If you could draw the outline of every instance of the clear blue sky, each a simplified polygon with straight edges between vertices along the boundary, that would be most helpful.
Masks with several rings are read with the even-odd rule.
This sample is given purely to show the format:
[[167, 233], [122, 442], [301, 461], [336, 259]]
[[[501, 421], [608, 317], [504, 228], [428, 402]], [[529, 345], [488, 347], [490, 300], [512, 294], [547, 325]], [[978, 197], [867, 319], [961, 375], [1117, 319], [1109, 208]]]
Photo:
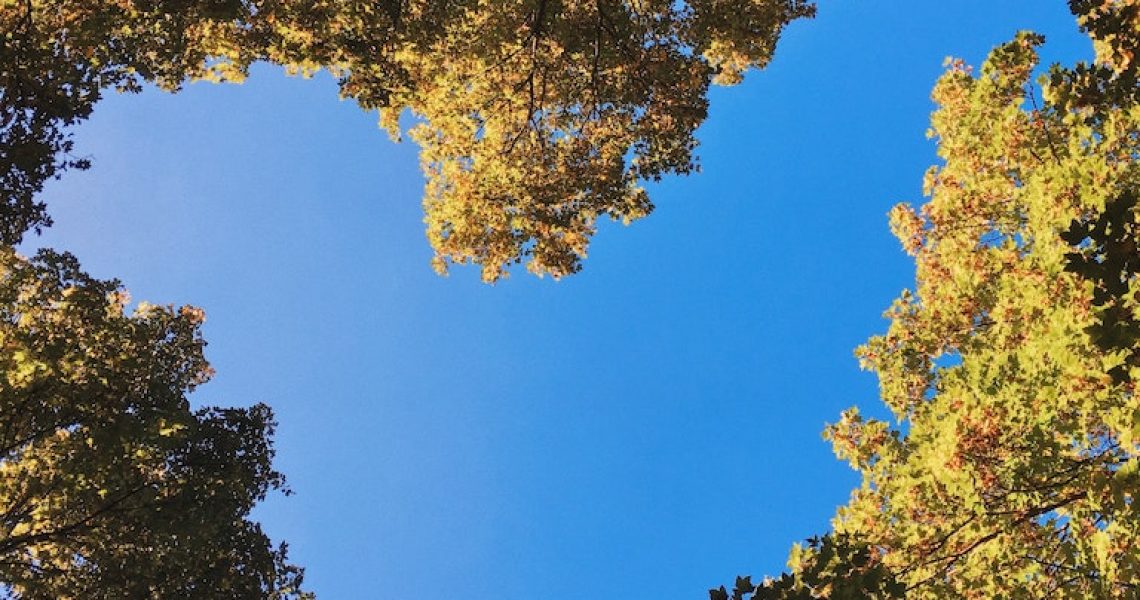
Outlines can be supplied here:
[[456, 594], [468, 599], [703, 598], [706, 589], [745, 573], [779, 572], [792, 542], [822, 530], [857, 480], [819, 437], [823, 424], [854, 403], [881, 415], [874, 376], [858, 371], [851, 349], [885, 326], [879, 315], [914, 273], [887, 229], [885, 213], [897, 201], [920, 202], [922, 172], [936, 159], [927, 131], [930, 89], [947, 54], [978, 63], [990, 48], [1025, 27], [1047, 34], [1046, 61], [1072, 61], [1092, 54], [1061, 0], [859, 2], [821, 0], [818, 19], [791, 26], [769, 70], [713, 94], [710, 121], [701, 129], [703, 173], [653, 186], [658, 212], [630, 227], [602, 226], [582, 274], [564, 281], [539, 280], [521, 271], [495, 288], [479, 284], [476, 268], [458, 269], [447, 279], [431, 273], [419, 202], [422, 184], [414, 145], [393, 145], [353, 103], [338, 102], [332, 81], [289, 79], [273, 68], [258, 68], [244, 86], [193, 85], [176, 97], [155, 92], [107, 98], [78, 133], [78, 153], [96, 159], [91, 172], [70, 174], [45, 194], [58, 224], [34, 243], [71, 250], [97, 276], [121, 278], [138, 300], [203, 306], [216, 379], [195, 394], [195, 402], [228, 405], [268, 401], [279, 416], [278, 461], [297, 495], [269, 500], [257, 513], [273, 537], [290, 541], [295, 560], [307, 567], [309, 586], [325, 599], [439, 598]]

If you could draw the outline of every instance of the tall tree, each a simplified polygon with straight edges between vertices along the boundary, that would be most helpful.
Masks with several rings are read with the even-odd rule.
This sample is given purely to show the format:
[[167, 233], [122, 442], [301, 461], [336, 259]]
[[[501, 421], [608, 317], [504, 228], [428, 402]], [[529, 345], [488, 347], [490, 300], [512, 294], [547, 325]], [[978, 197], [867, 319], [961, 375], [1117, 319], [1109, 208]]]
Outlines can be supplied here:
[[423, 119], [410, 133], [420, 145], [427, 182], [424, 201], [428, 236], [436, 252], [435, 265], [442, 273], [449, 263], [478, 263], [489, 282], [502, 277], [509, 265], [525, 261], [532, 272], [558, 277], [577, 271], [599, 219], [607, 217], [627, 222], [648, 214], [653, 207], [640, 184], [667, 174], [694, 171], [695, 128], [706, 118], [709, 83], [735, 84], [748, 68], [765, 66], [786, 23], [814, 12], [807, 0], [385, 0], [185, 0], [5, 0], [0, 5], [0, 203], [6, 215], [0, 241], [14, 244], [28, 231], [51, 223], [43, 205], [34, 198], [46, 180], [86, 161], [74, 159], [67, 128], [88, 116], [104, 88], [137, 91], [145, 81], [173, 91], [189, 79], [241, 80], [252, 62], [265, 60], [307, 73], [326, 68], [339, 79], [342, 96], [355, 99], [364, 109], [379, 109], [383, 125], [398, 138], [398, 116], [408, 109]]
[[[932, 128], [943, 163], [929, 171], [924, 182], [930, 201], [917, 210], [903, 204], [890, 212], [893, 230], [916, 261], [916, 290], [904, 292], [887, 313], [892, 326], [857, 351], [863, 365], [879, 374], [881, 395], [898, 425], [866, 418], [853, 408], [825, 432], [838, 454], [862, 474], [863, 482], [833, 520], [833, 536], [869, 553], [863, 561], [894, 585], [850, 596], [819, 593], [812, 597], [925, 598], [1137, 598], [1140, 591], [1140, 401], [1135, 384], [1140, 377], [1140, 231], [1136, 226], [1140, 183], [1140, 86], [1136, 85], [1140, 3], [1133, 0], [1072, 1], [1081, 26], [1094, 37], [1098, 62], [1053, 69], [1034, 87], [1032, 79], [1042, 38], [1029, 32], [994, 50], [978, 73], [955, 61], [934, 89]], [[795, 598], [806, 589], [827, 592], [867, 569], [833, 568], [817, 580], [820, 551], [810, 548], [793, 554], [791, 575], [759, 588], [756, 597]]]
[[302, 571], [288, 563], [284, 545], [274, 547], [248, 513], [270, 490], [283, 490], [284, 478], [271, 467], [274, 420], [268, 407], [191, 409], [185, 394], [211, 377], [211, 371], [202, 354], [201, 309], [141, 305], [126, 315], [127, 296], [115, 282], [94, 280], [82, 272], [72, 256], [45, 251], [30, 261], [9, 250], [0, 250], [0, 500], [0, 596], [17, 599], [226, 598], [300, 599], [309, 596], [301, 590]]

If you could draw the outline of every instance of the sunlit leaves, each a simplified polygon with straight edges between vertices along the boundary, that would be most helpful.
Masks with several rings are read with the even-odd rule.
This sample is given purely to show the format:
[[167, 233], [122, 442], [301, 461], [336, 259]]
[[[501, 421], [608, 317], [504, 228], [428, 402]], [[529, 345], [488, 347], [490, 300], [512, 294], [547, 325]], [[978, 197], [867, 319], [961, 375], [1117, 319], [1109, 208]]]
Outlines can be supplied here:
[[127, 312], [127, 296], [115, 283], [88, 278], [70, 255], [45, 252], [29, 261], [9, 250], [0, 251], [0, 498], [0, 582], [12, 598], [302, 598], [300, 569], [288, 564], [284, 546], [274, 547], [248, 513], [270, 491], [283, 489], [284, 480], [271, 466], [274, 421], [268, 407], [191, 409], [185, 394], [211, 377], [198, 329], [204, 318], [201, 309], [163, 307], [143, 303]]
[[[1119, 202], [1105, 200], [1135, 193], [1138, 117], [1135, 105], [1114, 102], [1058, 104], [1055, 99], [1075, 97], [1058, 88], [1071, 78], [1058, 68], [1043, 93], [1034, 90], [1032, 78], [1040, 36], [1025, 34], [994, 50], [977, 75], [955, 62], [933, 92], [939, 108], [931, 120], [944, 163], [928, 175], [929, 202], [920, 209], [898, 208], [892, 214], [893, 228], [917, 263], [917, 287], [890, 310], [891, 329], [860, 350], [862, 361], [879, 374], [883, 397], [906, 428], [889, 432], [885, 424], [847, 416], [827, 432], [837, 450], [863, 473], [864, 484], [835, 520], [835, 530], [883, 550], [883, 564], [907, 586], [907, 597], [1126, 597], [1138, 579], [1126, 549], [1140, 542], [1140, 525], [1129, 500], [1138, 490], [1133, 479], [1114, 475], [1140, 452], [1132, 441], [1130, 420], [1117, 418], [1137, 409], [1133, 388], [1116, 374], [1130, 370], [1097, 332], [1106, 327], [1092, 307], [1125, 298], [1135, 277], [1128, 259], [1095, 258], [1107, 245], [1122, 250], [1128, 219], [1111, 217]], [[1115, 337], [1116, 344], [1135, 349], [1135, 339]], [[1072, 267], [1073, 257], [1086, 257], [1084, 267]], [[1090, 224], [1082, 229], [1070, 224], [1077, 217]]]
[[87, 117], [103, 89], [137, 90], [145, 81], [173, 91], [188, 79], [241, 81], [251, 63], [263, 59], [304, 75], [325, 68], [339, 78], [341, 93], [367, 109], [379, 109], [382, 124], [398, 137], [398, 117], [407, 110], [421, 118], [409, 135], [422, 147], [425, 220], [438, 271], [453, 263], [477, 263], [488, 282], [504, 276], [511, 265], [524, 262], [533, 273], [558, 277], [578, 271], [600, 219], [633, 222], [654, 208], [641, 185], [668, 174], [694, 171], [695, 130], [706, 116], [709, 84], [738, 82], [746, 69], [767, 64], [784, 25], [815, 10], [804, 0], [637, 0], [463, 0], [451, 3], [432, 0], [343, 0], [320, 2], [285, 0], [112, 1], [30, 0], [0, 4], [0, 43], [0, 148], [0, 193], [7, 200], [1, 242], [14, 243], [25, 232], [51, 223], [34, 197], [45, 181], [71, 166], [86, 166], [72, 159], [67, 127]]
[[[1140, 402], [1134, 386], [1140, 371], [1140, 264], [1137, 259], [1136, 199], [1140, 182], [1140, 119], [1134, 59], [1140, 25], [1135, 1], [1072, 1], [1081, 26], [1093, 35], [1100, 63], [1055, 68], [1034, 82], [1040, 36], [1025, 32], [994, 50], [978, 72], [955, 60], [935, 87], [931, 133], [943, 162], [927, 172], [924, 188], [930, 200], [919, 208], [901, 205], [891, 211], [891, 228], [916, 262], [916, 284], [885, 313], [892, 325], [857, 351], [861, 364], [878, 375], [882, 397], [897, 423], [865, 418], [853, 408], [825, 432], [837, 454], [861, 473], [863, 481], [834, 519], [832, 536], [867, 550], [892, 583], [891, 592], [907, 598], [1135, 598], [1140, 585], [1140, 517], [1135, 502], [1140, 490]], [[844, 595], [836, 590], [852, 580], [852, 573], [831, 572], [810, 597], [861, 598], [871, 594]], [[797, 549], [783, 582], [814, 573]]]

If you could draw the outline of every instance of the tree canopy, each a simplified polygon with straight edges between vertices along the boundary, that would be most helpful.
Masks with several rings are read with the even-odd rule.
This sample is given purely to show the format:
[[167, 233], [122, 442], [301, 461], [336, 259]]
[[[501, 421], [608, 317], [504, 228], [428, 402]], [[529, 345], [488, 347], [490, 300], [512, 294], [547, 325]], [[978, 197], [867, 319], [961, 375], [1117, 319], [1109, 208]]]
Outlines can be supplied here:
[[115, 281], [96, 281], [82, 272], [72, 256], [45, 251], [29, 261], [8, 249], [0, 250], [0, 494], [0, 580], [4, 596], [18, 599], [225, 598], [308, 598], [301, 590], [302, 571], [288, 563], [285, 546], [274, 546], [248, 513], [270, 490], [284, 490], [284, 478], [271, 467], [274, 420], [269, 407], [191, 409], [185, 394], [211, 377], [211, 371], [202, 354], [202, 310], [139, 304], [130, 315], [124, 311], [129, 298]]
[[607, 217], [629, 223], [653, 210], [641, 183], [696, 169], [694, 131], [706, 116], [709, 84], [738, 82], [748, 68], [766, 65], [784, 25], [815, 10], [806, 0], [466, 0], [341, 0], [316, 2], [293, 0], [6, 0], [0, 8], [0, 189], [11, 220], [0, 234], [0, 242], [17, 243], [27, 231], [51, 224], [44, 205], [34, 197], [46, 181], [70, 167], [87, 167], [86, 159], [75, 158], [67, 128], [87, 117], [104, 89], [138, 91], [145, 82], [173, 91], [189, 80], [240, 81], [254, 62], [266, 61], [308, 74], [324, 68], [338, 78], [342, 95], [379, 112], [382, 124], [398, 138], [398, 117], [407, 110], [421, 118], [409, 134], [420, 146], [427, 183], [424, 198], [425, 222], [439, 272], [452, 263], [478, 263], [487, 282], [501, 278], [510, 264], [526, 262], [532, 272], [560, 277], [577, 271], [599, 219]]
[[[1137, 395], [1140, 292], [1136, 219], [1140, 150], [1140, 93], [1135, 56], [1140, 35], [1140, 2], [1074, 1], [1071, 8], [1095, 41], [1097, 63], [1054, 68], [1033, 85], [1040, 36], [1025, 32], [993, 51], [979, 72], [955, 60], [935, 88], [931, 135], [944, 162], [928, 171], [924, 184], [930, 200], [919, 209], [901, 204], [891, 212], [892, 228], [916, 263], [916, 289], [904, 292], [887, 313], [891, 327], [856, 352], [863, 366], [878, 373], [882, 397], [898, 424], [867, 418], [852, 408], [824, 433], [839, 455], [861, 473], [863, 482], [834, 518], [832, 534], [864, 561], [818, 575], [819, 547], [794, 551], [789, 575], [761, 586], [754, 597], [797, 598], [808, 589], [817, 597], [916, 598], [1135, 598], [1140, 587], [1140, 518], [1135, 507], [1140, 490], [1140, 399]], [[829, 592], [870, 570], [894, 584], [852, 596]]]
[[427, 231], [441, 272], [451, 263], [477, 263], [487, 281], [500, 279], [510, 265], [525, 262], [532, 272], [560, 277], [577, 271], [599, 219], [635, 220], [653, 209], [641, 183], [696, 169], [694, 131], [706, 116], [709, 85], [737, 83], [747, 69], [767, 64], [783, 26], [814, 11], [805, 0], [592, 0], [390, 0], [2, 0], [0, 6], [0, 342], [4, 346], [0, 398], [0, 591], [15, 598], [302, 598], [302, 573], [248, 516], [254, 505], [285, 482], [271, 465], [273, 420], [269, 407], [191, 409], [185, 395], [210, 377], [199, 330], [201, 310], [141, 304], [128, 314], [128, 299], [116, 282], [94, 280], [68, 255], [45, 250], [29, 261], [12, 248], [52, 222], [39, 195], [47, 181], [90, 164], [71, 140], [71, 129], [89, 116], [105, 91], [138, 92], [148, 85], [172, 92], [191, 81], [240, 82], [255, 62], [266, 61], [306, 75], [325, 69], [338, 79], [342, 96], [379, 113], [380, 125], [399, 138], [399, 117], [409, 111], [419, 119], [409, 134], [422, 147]]
[[[89, 116], [105, 90], [136, 92], [148, 84], [173, 92], [190, 80], [241, 81], [255, 62], [266, 61], [305, 75], [325, 69], [338, 79], [342, 95], [373, 111], [394, 138], [403, 135], [398, 118], [409, 111], [420, 119], [407, 133], [422, 149], [425, 222], [439, 272], [454, 264], [478, 264], [486, 281], [499, 280], [514, 263], [557, 278], [578, 271], [600, 219], [636, 220], [653, 210], [643, 183], [697, 169], [695, 131], [706, 116], [709, 85], [737, 83], [748, 68], [765, 66], [785, 25], [814, 11], [804, 0], [388, 0], [4, 0], [0, 7], [0, 340], [0, 582], [17, 598], [305, 597], [300, 571], [248, 516], [254, 505], [285, 482], [272, 466], [273, 416], [267, 407], [191, 409], [186, 395], [209, 378], [197, 309], [130, 304], [119, 284], [88, 277], [70, 255], [47, 251], [27, 260], [11, 247], [52, 221], [38, 196], [47, 180], [90, 163], [77, 153], [68, 131]], [[824, 435], [863, 478], [827, 534], [793, 550], [788, 575], [754, 584], [749, 577], [711, 591], [713, 600], [797, 598], [1134, 598], [1140, 586], [1140, 397], [1140, 224], [1140, 80], [1140, 1], [1070, 0], [1070, 6], [1095, 43], [1096, 62], [1052, 69], [1035, 83], [1041, 37], [1027, 31], [993, 51], [978, 72], [955, 60], [935, 88], [931, 133], [942, 161], [925, 177], [926, 205], [893, 208], [890, 226], [916, 264], [916, 283], [889, 308], [890, 329], [856, 351], [862, 366], [875, 372], [893, 424], [849, 409]]]

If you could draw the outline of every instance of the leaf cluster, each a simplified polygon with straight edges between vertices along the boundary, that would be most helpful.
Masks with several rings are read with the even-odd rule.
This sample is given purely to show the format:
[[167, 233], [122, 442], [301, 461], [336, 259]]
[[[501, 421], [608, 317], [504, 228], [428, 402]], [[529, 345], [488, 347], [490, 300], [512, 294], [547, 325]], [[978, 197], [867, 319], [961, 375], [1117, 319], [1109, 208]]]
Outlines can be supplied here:
[[796, 545], [789, 562], [793, 572], [784, 574], [777, 579], [767, 578], [760, 584], [753, 584], [750, 577], [738, 577], [731, 593], [723, 586], [709, 591], [710, 600], [805, 600], [828, 598], [886, 600], [903, 598], [903, 587], [882, 564], [879, 554], [871, 548], [845, 536], [826, 535], [809, 539], [806, 546]]
[[145, 82], [173, 91], [188, 80], [241, 81], [254, 61], [267, 61], [305, 75], [326, 69], [338, 79], [342, 96], [379, 111], [382, 125], [399, 138], [399, 116], [409, 110], [421, 119], [409, 134], [423, 149], [425, 223], [440, 273], [453, 263], [477, 263], [488, 282], [504, 277], [510, 265], [525, 261], [532, 272], [560, 277], [577, 271], [600, 218], [632, 222], [653, 210], [641, 183], [695, 170], [696, 129], [706, 116], [709, 84], [739, 82], [746, 69], [767, 64], [784, 25], [815, 12], [806, 0], [512, 0], [321, 0], [8, 0], [0, 6], [0, 172], [0, 196], [6, 203], [0, 242], [15, 244], [25, 232], [51, 224], [43, 204], [33, 199], [47, 180], [88, 162], [71, 158], [70, 126], [86, 118], [104, 90], [138, 91]]
[[1140, 302], [1140, 292], [1130, 289], [1140, 272], [1140, 228], [1136, 223], [1137, 202], [1135, 189], [1123, 191], [1119, 197], [1109, 200], [1102, 212], [1074, 221], [1061, 237], [1074, 246], [1074, 251], [1067, 255], [1068, 264], [1066, 268], [1093, 283], [1092, 305], [1097, 314], [1097, 320], [1086, 330], [1093, 342], [1106, 351], [1120, 351], [1126, 353], [1123, 362], [1108, 371], [1114, 380], [1121, 383], [1129, 381], [1131, 368], [1140, 366], [1140, 322], [1132, 309]]
[[[1040, 36], [1025, 32], [994, 50], [978, 72], [955, 60], [935, 87], [931, 132], [943, 162], [928, 171], [924, 185], [929, 200], [919, 208], [899, 204], [890, 214], [892, 228], [916, 264], [916, 289], [904, 291], [886, 314], [891, 327], [856, 351], [862, 365], [878, 374], [881, 395], [896, 423], [867, 418], [852, 408], [824, 432], [837, 454], [862, 474], [862, 483], [834, 518], [831, 537], [869, 551], [893, 593], [910, 598], [1135, 598], [1140, 590], [1140, 513], [1135, 502], [1140, 492], [1140, 403], [1134, 383], [1140, 372], [1140, 266], [1137, 249], [1137, 199], [1140, 188], [1140, 106], [1134, 58], [1140, 38], [1140, 5], [1132, 0], [1070, 2], [1080, 24], [1094, 39], [1099, 62], [1052, 69], [1034, 82]], [[835, 569], [801, 598], [867, 598], [870, 592], [839, 588], [850, 575]], [[804, 581], [817, 573], [797, 549], [781, 582]]]
[[126, 293], [113, 281], [98, 281], [84, 274], [72, 256], [46, 251], [29, 260], [7, 249], [0, 252], [0, 470], [0, 578], [11, 598], [302, 598], [302, 571], [288, 562], [285, 546], [274, 546], [248, 514], [271, 490], [285, 490], [283, 477], [272, 468], [274, 420], [269, 407], [191, 409], [186, 394], [209, 378], [211, 371], [202, 354], [202, 310], [140, 304], [128, 315]]

